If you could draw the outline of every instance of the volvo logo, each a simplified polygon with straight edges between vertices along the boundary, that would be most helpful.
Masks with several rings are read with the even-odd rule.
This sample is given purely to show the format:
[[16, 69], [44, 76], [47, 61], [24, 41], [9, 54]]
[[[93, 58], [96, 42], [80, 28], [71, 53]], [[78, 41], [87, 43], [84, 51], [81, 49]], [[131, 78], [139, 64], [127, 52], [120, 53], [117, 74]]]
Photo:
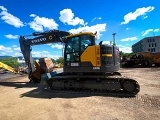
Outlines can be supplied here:
[[37, 43], [41, 42], [46, 41], [46, 38], [41, 38], [37, 39], [30, 41], [33, 43]]

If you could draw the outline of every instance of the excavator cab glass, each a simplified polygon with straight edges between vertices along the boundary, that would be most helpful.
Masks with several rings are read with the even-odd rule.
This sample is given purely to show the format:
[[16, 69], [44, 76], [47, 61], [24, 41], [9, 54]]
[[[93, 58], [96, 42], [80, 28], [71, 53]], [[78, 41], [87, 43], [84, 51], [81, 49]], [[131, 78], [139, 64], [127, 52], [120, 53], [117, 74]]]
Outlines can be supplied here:
[[82, 34], [75, 36], [71, 36], [66, 39], [66, 42], [64, 54], [64, 58], [65, 62], [80, 62], [80, 56], [84, 51], [87, 47], [95, 44], [95, 40], [94, 36], [87, 34]]

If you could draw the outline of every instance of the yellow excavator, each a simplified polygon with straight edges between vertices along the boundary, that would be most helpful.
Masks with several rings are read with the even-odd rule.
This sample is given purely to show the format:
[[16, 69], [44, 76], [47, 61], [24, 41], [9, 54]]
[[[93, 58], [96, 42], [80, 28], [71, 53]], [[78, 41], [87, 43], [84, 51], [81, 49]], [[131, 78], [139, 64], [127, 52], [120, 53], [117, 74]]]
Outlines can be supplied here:
[[1, 62], [0, 63], [0, 68], [2, 68], [14, 73], [16, 73], [15, 69], [8, 65]]
[[140, 91], [140, 86], [136, 80], [124, 77], [118, 72], [120, 65], [119, 48], [114, 45], [103, 44], [103, 40], [98, 44], [95, 43], [96, 38], [96, 34], [91, 32], [81, 32], [76, 34], [72, 34], [68, 32], [64, 31], [56, 30], [51, 30], [51, 31], [39, 33], [33, 33], [31, 38], [28, 38], [28, 36], [20, 36], [19, 43], [20, 41], [20, 47], [25, 60], [28, 66], [29, 70], [29, 79], [35, 82], [40, 82], [40, 79], [37, 79], [33, 74], [36, 69], [33, 62], [31, 52], [31, 46], [35, 45], [51, 43], [62, 43], [65, 45], [64, 49], [64, 53], [63, 72], [59, 73], [52, 74], [52, 72], [46, 74], [48, 75], [48, 79], [46, 81], [49, 87], [54, 90], [85, 90], [109, 92], [123, 93], [127, 93], [135, 95]]

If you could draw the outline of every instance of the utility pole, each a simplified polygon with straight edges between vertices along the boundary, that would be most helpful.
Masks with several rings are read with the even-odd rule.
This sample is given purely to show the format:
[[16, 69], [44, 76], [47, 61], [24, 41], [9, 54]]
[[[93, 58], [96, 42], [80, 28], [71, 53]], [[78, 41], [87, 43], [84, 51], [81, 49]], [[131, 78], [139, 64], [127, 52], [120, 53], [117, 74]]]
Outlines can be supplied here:
[[113, 35], [113, 45], [116, 46], [115, 39], [115, 37], [116, 33], [111, 34]]

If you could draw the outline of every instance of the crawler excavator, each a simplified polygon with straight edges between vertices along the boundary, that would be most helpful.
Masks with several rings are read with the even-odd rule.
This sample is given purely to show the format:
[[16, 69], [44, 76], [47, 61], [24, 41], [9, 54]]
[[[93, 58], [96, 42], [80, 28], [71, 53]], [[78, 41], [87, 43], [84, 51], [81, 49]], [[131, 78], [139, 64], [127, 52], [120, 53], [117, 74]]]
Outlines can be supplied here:
[[133, 79], [124, 77], [118, 72], [120, 67], [119, 48], [114, 45], [108, 45], [101, 42], [97, 45], [95, 41], [96, 39], [96, 34], [91, 32], [81, 32], [76, 34], [72, 34], [68, 32], [59, 30], [50, 30], [52, 31], [44, 32], [40, 33], [34, 32], [32, 38], [27, 38], [27, 36], [20, 36], [19, 43], [20, 41], [20, 47], [25, 60], [30, 72], [29, 73], [29, 79], [35, 82], [40, 81], [32, 74], [35, 70], [32, 58], [31, 51], [31, 46], [35, 45], [60, 42], [65, 44], [64, 51], [63, 56], [64, 54], [63, 73], [58, 73], [53, 76], [51, 76], [47, 79], [47, 83], [50, 89], [57, 90], [81, 90], [100, 91], [122, 93], [130, 94], [135, 95], [140, 91], [140, 87], [137, 81]]

